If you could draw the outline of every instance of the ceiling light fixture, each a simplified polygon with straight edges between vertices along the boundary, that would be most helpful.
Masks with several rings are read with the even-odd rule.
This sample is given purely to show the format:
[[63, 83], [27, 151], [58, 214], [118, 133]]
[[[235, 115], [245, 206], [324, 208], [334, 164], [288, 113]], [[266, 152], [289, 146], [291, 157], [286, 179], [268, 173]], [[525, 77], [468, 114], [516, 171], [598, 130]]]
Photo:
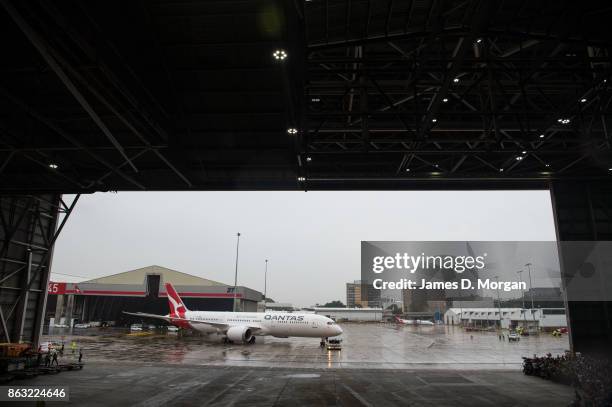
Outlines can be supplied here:
[[59, 167], [58, 164], [54, 163], [51, 163], [47, 166], [49, 166], [49, 168], [53, 169], [57, 169]]
[[435, 119], [434, 117], [432, 120], [433, 123], [436, 123], [437, 121], [436, 117]]
[[287, 131], [288, 134], [297, 134], [298, 130], [295, 128], [288, 128]]
[[448, 98], [444, 98], [441, 100], [445, 103], [449, 102], [448, 101]]
[[280, 60], [281, 61], [286, 59], [288, 55], [287, 55], [286, 51], [282, 50], [283, 49], [279, 49], [274, 51], [273, 56], [276, 60]]
[[312, 157], [308, 156], [307, 158], [306, 156], [306, 161], [309, 162], [313, 161], [312, 160]]
[[581, 99], [580, 100], [581, 103], [586, 103], [587, 101], [587, 99], [585, 98], [583, 98]]
[[301, 176], [296, 179], [300, 182], [302, 182], [306, 180], [306, 179], [307, 178]]
[[539, 138], [543, 138], [546, 136], [544, 134], [540, 134]]
[[454, 83], [458, 83], [459, 82], [459, 78], [457, 77], [453, 79], [453, 81]]

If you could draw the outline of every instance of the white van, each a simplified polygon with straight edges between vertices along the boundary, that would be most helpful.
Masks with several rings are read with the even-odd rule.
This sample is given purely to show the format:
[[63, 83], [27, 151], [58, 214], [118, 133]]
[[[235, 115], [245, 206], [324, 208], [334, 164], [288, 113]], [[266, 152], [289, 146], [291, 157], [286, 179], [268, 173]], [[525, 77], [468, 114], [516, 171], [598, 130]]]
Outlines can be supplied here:
[[132, 324], [130, 327], [130, 331], [134, 332], [138, 331], [142, 331], [143, 329], [142, 324]]

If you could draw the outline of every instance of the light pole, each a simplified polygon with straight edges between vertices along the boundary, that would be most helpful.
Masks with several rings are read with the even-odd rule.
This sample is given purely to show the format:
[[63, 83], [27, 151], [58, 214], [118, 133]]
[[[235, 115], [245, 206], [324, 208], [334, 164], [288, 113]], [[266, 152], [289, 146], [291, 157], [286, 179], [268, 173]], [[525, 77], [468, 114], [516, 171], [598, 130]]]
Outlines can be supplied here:
[[[522, 313], [524, 317], [524, 325], [526, 325], [526, 317], [525, 300], [524, 289], [521, 289], [522, 293]], [[521, 286], [521, 288], [523, 284], [522, 275], [523, 271], [524, 273], [524, 269], [522, 269], [517, 271], [517, 274], [518, 272], [520, 278]]]
[[530, 287], [531, 306], [531, 307], [533, 311], [534, 306], [533, 295], [532, 285], [531, 268], [532, 264], [531, 263], [527, 263], [524, 265], [528, 268]]
[[526, 263], [525, 265], [528, 269], [530, 285], [531, 308], [531, 312], [533, 320], [535, 323], [534, 304], [534, 294], [532, 285], [531, 270], [532, 263]]
[[264, 312], [266, 311], [266, 307], [267, 289], [267, 273], [268, 263], [268, 259], [266, 259], [265, 262], [264, 284], [264, 308], [263, 306]]
[[238, 268], [239, 248], [240, 234], [238, 231], [237, 236], [236, 256], [235, 267], [235, 273], [233, 303], [233, 312], [236, 312], [236, 308], [237, 288], [237, 282]]
[[[500, 332], [502, 329], [502, 320], [501, 301], [499, 287], [499, 283], [497, 286], [498, 308], [499, 316], [499, 326]], [[499, 276], [495, 276], [496, 281], [499, 282]]]
[[[521, 283], [521, 287], [523, 286], [522, 273], [525, 271], [522, 269], [517, 271], [517, 274], [519, 274], [520, 281]], [[525, 302], [524, 289], [521, 288], [522, 296], [522, 306], [524, 310], [525, 308]]]

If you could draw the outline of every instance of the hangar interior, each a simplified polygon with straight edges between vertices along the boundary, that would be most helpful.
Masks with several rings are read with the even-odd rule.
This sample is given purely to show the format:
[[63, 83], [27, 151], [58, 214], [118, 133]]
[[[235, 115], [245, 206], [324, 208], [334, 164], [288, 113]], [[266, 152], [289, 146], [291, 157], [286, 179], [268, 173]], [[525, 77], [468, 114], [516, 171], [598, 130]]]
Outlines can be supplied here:
[[[0, 45], [8, 57], [0, 59], [0, 181], [2, 226], [0, 317], [6, 340], [38, 341], [54, 242], [59, 214], [70, 213], [60, 194], [136, 190], [289, 190], [550, 189], [559, 240], [606, 240], [612, 237], [612, 159], [609, 130], [612, 98], [610, 9], [607, 1], [586, 0], [581, 2], [452, 0], [395, 1], [343, 0], [309, 1], [280, 0], [95, 2], [45, 2], [0, 0]], [[612, 350], [612, 305], [608, 302], [570, 302], [568, 306], [573, 350], [587, 352]]]

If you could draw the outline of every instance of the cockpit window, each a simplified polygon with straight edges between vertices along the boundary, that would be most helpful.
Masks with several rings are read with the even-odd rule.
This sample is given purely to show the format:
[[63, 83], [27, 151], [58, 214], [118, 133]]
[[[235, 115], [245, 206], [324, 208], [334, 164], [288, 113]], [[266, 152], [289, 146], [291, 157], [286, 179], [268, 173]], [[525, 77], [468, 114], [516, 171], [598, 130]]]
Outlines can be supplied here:
[[336, 323], [332, 321], [330, 321], [326, 323], [328, 324], [326, 325], [333, 325]]

